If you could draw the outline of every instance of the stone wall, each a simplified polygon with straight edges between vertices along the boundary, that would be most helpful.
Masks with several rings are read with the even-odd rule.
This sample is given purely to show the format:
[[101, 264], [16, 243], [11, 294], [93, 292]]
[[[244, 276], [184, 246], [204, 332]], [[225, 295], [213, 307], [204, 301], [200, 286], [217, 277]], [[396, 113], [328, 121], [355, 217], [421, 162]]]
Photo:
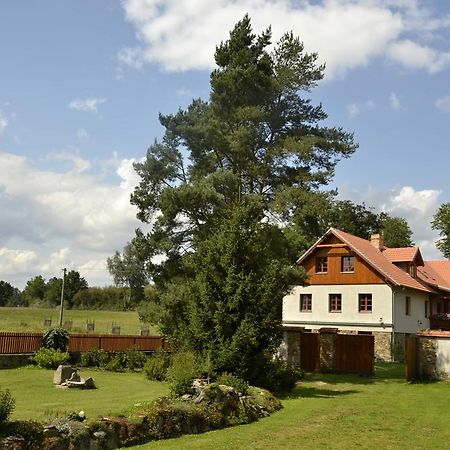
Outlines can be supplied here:
[[450, 380], [450, 331], [430, 331], [418, 333], [416, 353], [417, 360], [416, 362], [415, 378], [427, 380], [437, 380], [441, 379]]
[[336, 331], [330, 331], [326, 330], [320, 332], [320, 368], [321, 372], [333, 372], [335, 365], [336, 341]]
[[381, 332], [373, 332], [374, 338], [374, 346], [375, 360], [381, 362], [392, 362], [392, 342], [391, 333]]

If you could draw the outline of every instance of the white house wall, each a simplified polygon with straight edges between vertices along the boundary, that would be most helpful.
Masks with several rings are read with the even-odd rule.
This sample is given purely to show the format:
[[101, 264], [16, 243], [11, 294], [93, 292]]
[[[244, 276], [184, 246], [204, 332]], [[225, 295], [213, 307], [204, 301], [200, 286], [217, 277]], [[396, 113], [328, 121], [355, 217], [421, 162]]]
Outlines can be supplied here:
[[[392, 331], [392, 290], [389, 285], [379, 284], [365, 285], [311, 285], [306, 287], [296, 286], [292, 292], [283, 299], [283, 324], [287, 326], [300, 326], [312, 329], [316, 329], [324, 327], [334, 327], [344, 330], [388, 332]], [[372, 312], [358, 312], [358, 294], [372, 294]], [[342, 294], [342, 312], [329, 312], [329, 294]], [[312, 312], [300, 312], [300, 294], [312, 294]]]
[[[394, 294], [395, 302], [394, 306], [395, 328], [395, 332], [400, 333], [415, 333], [420, 330], [429, 328], [429, 319], [425, 317], [425, 301], [429, 300], [429, 294], [415, 290], [400, 288], [396, 288]], [[405, 305], [407, 296], [410, 297], [410, 314], [406, 315], [406, 307]]]

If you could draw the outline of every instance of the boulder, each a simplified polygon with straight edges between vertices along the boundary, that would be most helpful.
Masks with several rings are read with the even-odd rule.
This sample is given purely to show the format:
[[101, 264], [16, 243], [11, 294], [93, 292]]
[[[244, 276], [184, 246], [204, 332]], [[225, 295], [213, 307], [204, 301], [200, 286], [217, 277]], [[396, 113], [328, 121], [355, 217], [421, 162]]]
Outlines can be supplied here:
[[71, 366], [67, 365], [61, 365], [55, 370], [53, 380], [53, 384], [57, 385], [61, 385], [63, 383], [67, 380], [71, 378], [72, 374], [77, 372], [77, 370]]

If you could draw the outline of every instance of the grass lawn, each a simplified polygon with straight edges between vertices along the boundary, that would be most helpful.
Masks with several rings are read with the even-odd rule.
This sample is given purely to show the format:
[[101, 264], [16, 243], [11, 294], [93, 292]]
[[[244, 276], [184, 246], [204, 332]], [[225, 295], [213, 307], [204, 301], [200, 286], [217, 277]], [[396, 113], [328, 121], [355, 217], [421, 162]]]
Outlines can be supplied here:
[[81, 370], [79, 374], [83, 377], [93, 376], [98, 389], [94, 390], [58, 389], [52, 384], [53, 378], [53, 371], [30, 366], [14, 369], [0, 370], [0, 387], [9, 389], [16, 402], [16, 407], [11, 419], [31, 419], [42, 421], [55, 418], [58, 414], [64, 416], [70, 412], [84, 410], [88, 419], [94, 419], [99, 415], [106, 415], [110, 413], [119, 413], [136, 403], [150, 401], [168, 393], [168, 386], [164, 383], [148, 381], [142, 373], [119, 373], [90, 370]]
[[403, 378], [403, 366], [395, 365], [378, 366], [375, 378], [363, 378], [346, 375], [311, 375], [295, 389], [289, 398], [283, 399], [283, 409], [269, 417], [252, 424], [164, 441], [154, 442], [133, 448], [138, 449], [245, 449], [368, 449], [444, 449], [450, 447], [450, 383], [441, 382], [418, 384], [409, 384]]
[[[121, 334], [140, 334], [141, 324], [137, 312], [94, 311], [84, 310], [64, 310], [63, 321], [72, 320], [72, 332], [86, 332], [86, 320], [94, 321], [96, 334], [104, 334], [111, 333], [111, 327], [113, 323], [121, 327]], [[57, 326], [59, 322], [59, 310], [48, 308], [28, 308], [0, 307], [0, 331], [27, 332], [42, 332], [49, 327], [44, 327], [44, 319], [48, 318], [52, 318], [52, 326]], [[149, 329], [152, 335], [158, 334], [155, 329]]]

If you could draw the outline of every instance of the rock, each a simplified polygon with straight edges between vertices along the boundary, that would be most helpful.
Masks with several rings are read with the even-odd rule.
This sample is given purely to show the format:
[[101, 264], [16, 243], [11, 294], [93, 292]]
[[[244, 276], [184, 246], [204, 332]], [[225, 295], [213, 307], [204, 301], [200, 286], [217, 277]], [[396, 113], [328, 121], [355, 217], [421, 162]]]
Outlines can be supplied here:
[[81, 380], [81, 378], [76, 369], [75, 372], [73, 372], [68, 381], [76, 382], [80, 382]]
[[46, 438], [55, 437], [59, 437], [61, 436], [61, 432], [58, 430], [56, 426], [52, 425], [48, 425], [43, 428], [44, 437]]
[[84, 380], [85, 386], [84, 388], [87, 389], [96, 389], [96, 386], [94, 381], [92, 377], [89, 377]]
[[60, 385], [70, 378], [75, 371], [76, 374], [77, 370], [76, 369], [68, 365], [61, 365], [55, 370], [53, 380], [53, 384], [58, 385]]

